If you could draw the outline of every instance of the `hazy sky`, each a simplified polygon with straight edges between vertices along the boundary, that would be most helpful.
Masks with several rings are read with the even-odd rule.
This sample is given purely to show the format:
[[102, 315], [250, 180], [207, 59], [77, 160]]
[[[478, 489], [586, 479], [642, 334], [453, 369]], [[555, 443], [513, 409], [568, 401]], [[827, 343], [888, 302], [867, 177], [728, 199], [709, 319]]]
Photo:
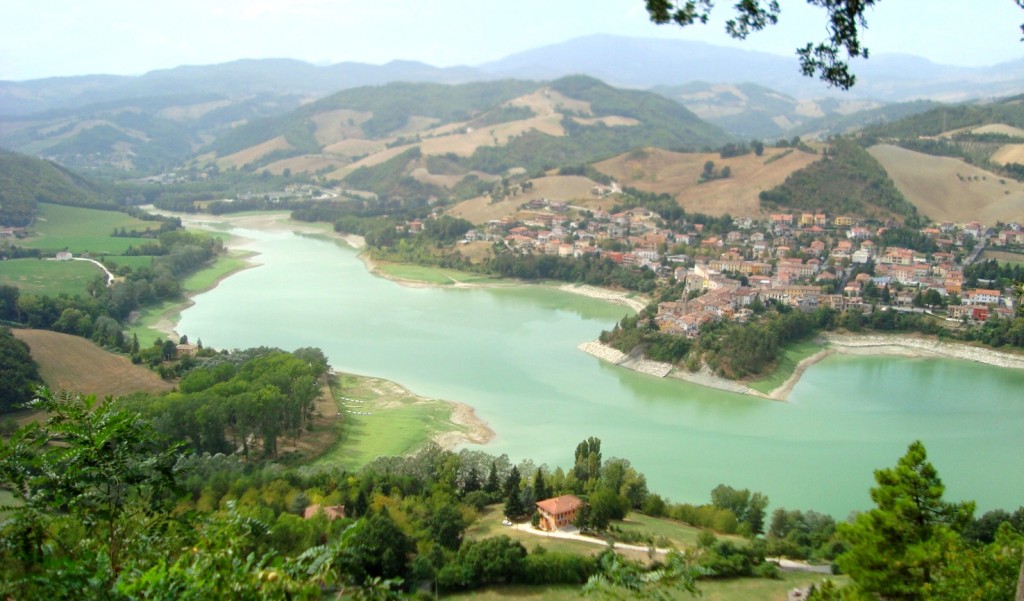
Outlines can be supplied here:
[[[684, 29], [650, 24], [642, 0], [0, 0], [0, 80], [19, 80], [94, 73], [133, 74], [186, 64], [211, 64], [243, 58], [288, 57], [320, 64], [353, 61], [381, 64], [394, 59], [419, 60], [436, 66], [473, 65], [498, 59], [513, 53], [590, 34], [603, 33], [629, 36], [689, 39], [728, 45], [740, 45], [724, 34], [722, 25], [734, 0], [718, 0], [716, 23]], [[945, 65], [988, 65], [1024, 57], [1020, 28], [1024, 13], [1012, 0], [882, 0], [869, 13], [869, 27], [862, 39], [873, 54], [898, 53], [916, 54]], [[826, 38], [824, 12], [799, 0], [782, 0], [783, 19], [774, 30], [753, 35], [742, 47], [790, 56], [798, 45]]]

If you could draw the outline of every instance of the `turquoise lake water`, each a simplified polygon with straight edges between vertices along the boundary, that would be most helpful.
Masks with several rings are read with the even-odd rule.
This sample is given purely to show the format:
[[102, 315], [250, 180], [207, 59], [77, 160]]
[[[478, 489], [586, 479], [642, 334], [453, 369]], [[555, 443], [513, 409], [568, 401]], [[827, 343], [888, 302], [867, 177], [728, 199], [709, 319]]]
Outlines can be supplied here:
[[542, 287], [480, 288], [410, 288], [369, 274], [354, 250], [330, 240], [281, 232], [236, 230], [261, 265], [229, 277], [183, 312], [176, 330], [215, 348], [275, 346], [289, 350], [304, 346], [322, 347], [335, 369], [390, 379], [421, 395], [470, 404], [498, 435], [484, 450], [555, 466], [570, 466], [576, 443], [590, 435], [601, 438], [604, 457], [624, 457], [647, 476], [650, 488], [677, 502], [708, 502], [710, 490], [719, 483], [766, 492], [773, 507], [812, 509], [843, 517], [852, 510], [869, 508], [874, 469], [893, 465], [913, 439], [922, 440], [947, 487], [947, 499], [976, 499], [980, 510], [1024, 505], [1024, 372], [953, 360], [833, 355], [808, 369], [785, 403], [712, 390], [679, 381], [651, 377], [606, 364], [576, 349], [581, 342], [592, 340], [628, 312], [627, 308]]

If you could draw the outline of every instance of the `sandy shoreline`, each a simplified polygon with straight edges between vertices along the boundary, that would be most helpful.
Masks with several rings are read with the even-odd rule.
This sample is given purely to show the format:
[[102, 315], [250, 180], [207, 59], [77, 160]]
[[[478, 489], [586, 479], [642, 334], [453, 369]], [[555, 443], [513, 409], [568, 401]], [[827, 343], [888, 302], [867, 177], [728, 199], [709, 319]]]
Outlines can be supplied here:
[[634, 312], [638, 313], [644, 309], [651, 301], [642, 295], [632, 292], [607, 289], [589, 285], [565, 284], [558, 286], [559, 291], [567, 292], [579, 295], [606, 301], [630, 307]]
[[441, 433], [434, 436], [433, 441], [445, 450], [453, 451], [463, 444], [475, 444], [482, 445], [486, 444], [495, 438], [496, 434], [485, 421], [477, 416], [473, 407], [456, 401], [445, 401], [453, 408], [449, 419], [454, 424], [466, 429], [466, 431], [453, 431]]

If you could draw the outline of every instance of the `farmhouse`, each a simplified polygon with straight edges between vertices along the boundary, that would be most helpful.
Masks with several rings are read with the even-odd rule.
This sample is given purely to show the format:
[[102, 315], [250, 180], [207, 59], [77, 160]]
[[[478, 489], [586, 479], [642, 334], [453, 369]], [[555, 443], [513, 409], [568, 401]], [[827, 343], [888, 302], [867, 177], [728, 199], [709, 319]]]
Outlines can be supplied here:
[[336, 519], [343, 519], [345, 516], [345, 510], [344, 505], [324, 506], [316, 503], [305, 508], [303, 514], [303, 518], [308, 520], [317, 516], [320, 512], [324, 513], [328, 520], [332, 521]]
[[539, 526], [542, 530], [553, 531], [571, 525], [575, 519], [577, 511], [583, 506], [583, 501], [574, 495], [563, 495], [558, 497], [543, 500], [536, 503], [540, 518]]

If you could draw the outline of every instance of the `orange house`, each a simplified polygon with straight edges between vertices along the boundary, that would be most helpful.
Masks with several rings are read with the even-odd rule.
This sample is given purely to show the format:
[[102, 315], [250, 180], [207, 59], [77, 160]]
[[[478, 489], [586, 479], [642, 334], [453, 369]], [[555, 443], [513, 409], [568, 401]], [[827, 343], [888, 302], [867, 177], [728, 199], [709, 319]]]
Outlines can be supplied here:
[[537, 508], [540, 515], [540, 529], [548, 531], [553, 531], [570, 525], [574, 522], [577, 512], [583, 505], [583, 501], [574, 495], [563, 495], [558, 497], [547, 499], [536, 503]]
[[320, 513], [323, 512], [329, 520], [342, 519], [345, 517], [345, 510], [344, 505], [324, 506], [316, 503], [305, 508], [303, 515], [304, 519], [311, 519], [315, 517]]

